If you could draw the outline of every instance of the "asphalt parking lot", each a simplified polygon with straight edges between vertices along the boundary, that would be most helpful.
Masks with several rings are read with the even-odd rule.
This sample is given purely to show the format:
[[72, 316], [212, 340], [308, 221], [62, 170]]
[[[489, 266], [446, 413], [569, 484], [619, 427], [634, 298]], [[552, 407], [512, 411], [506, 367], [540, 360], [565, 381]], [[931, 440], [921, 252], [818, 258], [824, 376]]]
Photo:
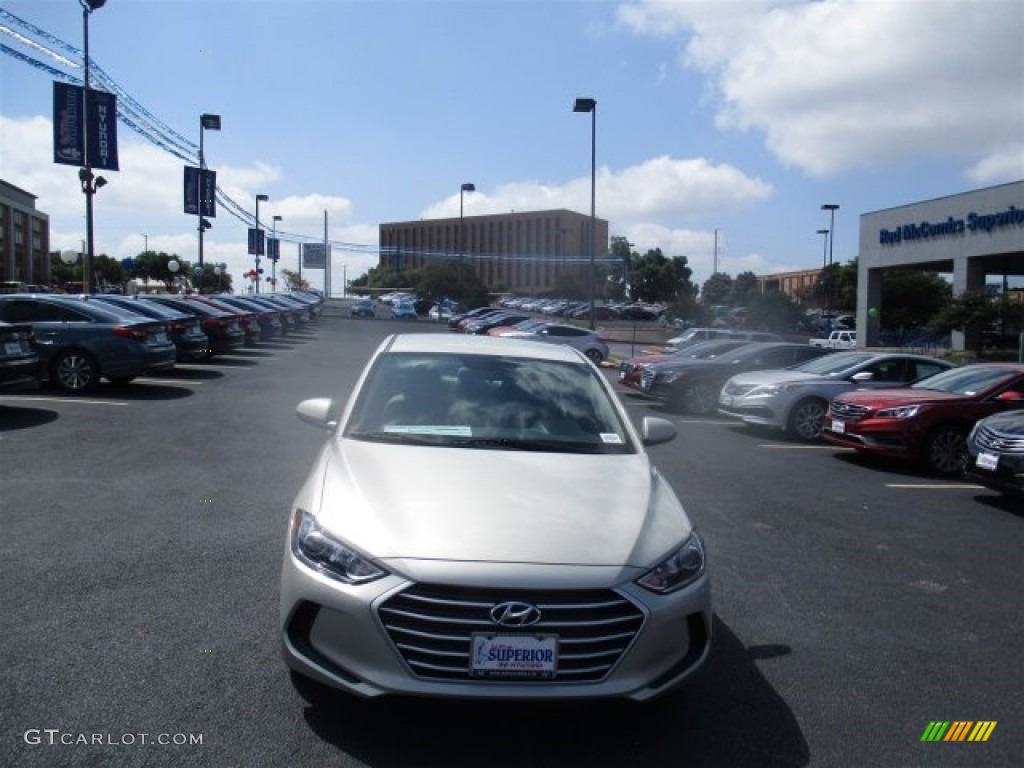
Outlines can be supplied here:
[[[616, 703], [364, 701], [303, 696], [292, 687], [277, 647], [278, 577], [289, 505], [325, 434], [298, 421], [293, 407], [307, 396], [346, 396], [370, 353], [387, 332], [445, 330], [432, 324], [350, 319], [334, 314], [297, 336], [117, 387], [104, 383], [89, 397], [68, 398], [45, 391], [0, 396], [0, 566], [3, 668], [0, 672], [0, 765], [277, 766], [585, 766], [1020, 765], [1024, 749], [1024, 574], [1024, 512], [996, 494], [965, 483], [937, 481], [898, 464], [867, 461], [833, 447], [796, 444], [719, 420], [681, 418], [627, 395], [623, 398], [636, 421], [651, 412], [678, 423], [678, 439], [650, 450], [707, 540], [716, 614], [711, 662], [685, 690], [646, 707]], [[996, 721], [986, 743], [921, 742], [932, 721]]]

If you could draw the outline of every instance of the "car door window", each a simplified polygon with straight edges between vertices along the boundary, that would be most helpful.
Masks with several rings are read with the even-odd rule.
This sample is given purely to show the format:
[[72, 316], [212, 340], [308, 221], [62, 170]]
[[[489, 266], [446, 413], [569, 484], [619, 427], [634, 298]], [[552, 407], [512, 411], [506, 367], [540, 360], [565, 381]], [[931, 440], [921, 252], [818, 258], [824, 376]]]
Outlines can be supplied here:
[[909, 377], [904, 377], [905, 367], [902, 360], [884, 360], [875, 363], [864, 369], [873, 374], [871, 381], [875, 383], [900, 383], [910, 381]]
[[937, 364], [928, 362], [916, 361], [911, 366], [914, 372], [912, 380], [915, 381], [938, 373], [947, 369]]
[[58, 305], [47, 302], [40, 302], [32, 300], [13, 300], [8, 302], [3, 302], [0, 318], [10, 323], [27, 323], [60, 322], [65, 321], [67, 316], [64, 309]]

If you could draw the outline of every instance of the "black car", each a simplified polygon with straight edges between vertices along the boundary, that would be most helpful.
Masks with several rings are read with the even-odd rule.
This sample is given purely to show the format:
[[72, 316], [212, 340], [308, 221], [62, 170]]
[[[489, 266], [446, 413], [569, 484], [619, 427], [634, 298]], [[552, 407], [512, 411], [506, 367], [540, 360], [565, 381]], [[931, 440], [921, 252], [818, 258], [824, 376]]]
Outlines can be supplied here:
[[30, 324], [36, 337], [39, 358], [38, 375], [66, 392], [79, 393], [93, 388], [101, 377], [118, 384], [125, 383], [146, 372], [173, 368], [176, 356], [175, 347], [167, 335], [164, 323], [109, 305], [82, 301], [73, 296], [39, 293], [0, 295], [0, 321]]
[[176, 347], [176, 357], [178, 361], [187, 361], [207, 356], [210, 347], [209, 338], [202, 328], [198, 317], [152, 302], [148, 302], [136, 296], [112, 295], [85, 295], [82, 299], [118, 306], [141, 315], [165, 322], [168, 335]]
[[719, 394], [726, 381], [736, 374], [751, 371], [787, 368], [830, 353], [830, 350], [799, 343], [781, 342], [751, 342], [710, 359], [691, 359], [653, 365], [644, 372], [641, 390], [649, 396], [664, 401], [669, 408], [683, 410], [696, 415], [706, 415], [717, 409]]
[[1007, 495], [1024, 497], [1024, 411], [1016, 410], [997, 414], [978, 420], [966, 439], [968, 454], [966, 472], [968, 479]]
[[16, 325], [0, 322], [0, 390], [10, 390], [30, 388], [38, 385], [38, 356], [34, 348], [34, 335], [31, 325]]
[[228, 352], [244, 344], [245, 334], [238, 321], [236, 315], [223, 311], [204, 303], [188, 301], [180, 297], [163, 294], [145, 295], [144, 300], [160, 304], [197, 317], [210, 342], [210, 347], [207, 356]]

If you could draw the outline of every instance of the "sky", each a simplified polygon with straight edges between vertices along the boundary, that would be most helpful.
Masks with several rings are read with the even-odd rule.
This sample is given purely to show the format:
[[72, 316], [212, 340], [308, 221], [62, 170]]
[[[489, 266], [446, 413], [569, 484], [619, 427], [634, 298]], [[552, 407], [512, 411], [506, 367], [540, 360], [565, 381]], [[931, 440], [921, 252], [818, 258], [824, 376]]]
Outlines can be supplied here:
[[[89, 46], [94, 75], [147, 118], [144, 132], [196, 160], [201, 113], [220, 114], [223, 129], [203, 132], [205, 158], [226, 198], [204, 239], [204, 260], [226, 264], [239, 289], [254, 261], [246, 252], [246, 235], [259, 193], [261, 226], [280, 215], [281, 268], [296, 269], [299, 241], [323, 240], [325, 214], [332, 247], [332, 293], [376, 263], [380, 223], [459, 216], [461, 184], [476, 185], [461, 197], [465, 216], [560, 208], [590, 212], [592, 127], [595, 133], [595, 212], [640, 252], [659, 247], [666, 256], [685, 256], [698, 286], [714, 272], [764, 274], [822, 266], [827, 243], [818, 230], [833, 228], [832, 257], [842, 264], [856, 257], [861, 214], [1024, 179], [1024, 4], [1018, 0], [827, 0], [821, 2], [538, 0], [110, 0], [89, 15]], [[76, 0], [0, 0], [0, 178], [37, 196], [36, 206], [50, 216], [52, 250], [80, 249], [85, 236], [85, 204], [74, 166], [53, 164], [53, 71], [82, 78], [83, 10]], [[122, 123], [118, 127], [120, 171], [100, 171], [109, 183], [94, 196], [95, 251], [121, 259], [149, 249], [198, 260], [197, 219], [182, 212], [182, 158]], [[578, 96], [597, 100], [595, 116], [572, 112]], [[323, 288], [323, 271], [306, 271], [313, 287]], [[840, 205], [832, 225], [825, 203]]]

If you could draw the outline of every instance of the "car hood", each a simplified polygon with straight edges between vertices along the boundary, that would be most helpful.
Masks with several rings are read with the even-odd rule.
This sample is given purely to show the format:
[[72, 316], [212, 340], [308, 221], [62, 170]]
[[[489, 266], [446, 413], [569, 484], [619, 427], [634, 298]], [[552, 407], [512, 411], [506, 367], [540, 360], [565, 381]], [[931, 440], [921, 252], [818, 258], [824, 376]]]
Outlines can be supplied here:
[[692, 527], [675, 495], [644, 454], [588, 455], [392, 445], [335, 438], [322, 449], [311, 477], [309, 506], [324, 527], [343, 540], [376, 559], [412, 559], [650, 567], [688, 536]]
[[1024, 411], [1012, 411], [991, 416], [984, 419], [984, 426], [1005, 435], [1016, 437], [1024, 437]]
[[937, 391], [920, 388], [905, 388], [900, 388], [865, 390], [859, 390], [843, 394], [836, 398], [846, 402], [856, 404], [876, 409], [880, 409], [919, 403], [953, 403], [970, 401], [974, 398], [960, 394]]
[[766, 370], [741, 374], [732, 377], [731, 382], [735, 384], [747, 386], [787, 383], [834, 382], [850, 383], [843, 377], [832, 377], [784, 369], [777, 370]]

